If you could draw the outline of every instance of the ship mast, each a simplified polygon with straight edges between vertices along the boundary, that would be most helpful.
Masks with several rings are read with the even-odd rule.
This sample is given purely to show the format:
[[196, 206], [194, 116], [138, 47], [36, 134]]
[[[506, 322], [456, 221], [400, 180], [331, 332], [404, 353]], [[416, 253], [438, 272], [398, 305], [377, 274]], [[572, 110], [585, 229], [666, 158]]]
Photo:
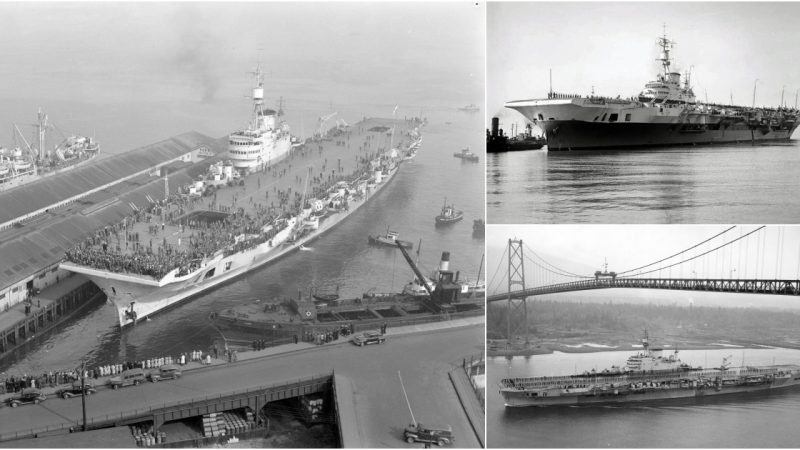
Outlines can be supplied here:
[[253, 106], [254, 104], [253, 115], [253, 129], [261, 129], [261, 122], [263, 115], [263, 100], [264, 96], [263, 81], [263, 72], [258, 64], [254, 72], [249, 72], [255, 76], [255, 86], [252, 90]]
[[39, 108], [37, 116], [38, 118], [37, 128], [38, 134], [39, 156], [37, 157], [42, 161], [45, 157], [45, 137], [46, 133], [47, 123], [48, 116]]
[[671, 62], [669, 57], [669, 53], [674, 45], [674, 42], [666, 38], [666, 25], [664, 24], [663, 36], [658, 38], [658, 44], [662, 49], [661, 53], [660, 58], [657, 58], [657, 61], [661, 61], [664, 72], [663, 76], [665, 81], [667, 80], [670, 72], [670, 66]]

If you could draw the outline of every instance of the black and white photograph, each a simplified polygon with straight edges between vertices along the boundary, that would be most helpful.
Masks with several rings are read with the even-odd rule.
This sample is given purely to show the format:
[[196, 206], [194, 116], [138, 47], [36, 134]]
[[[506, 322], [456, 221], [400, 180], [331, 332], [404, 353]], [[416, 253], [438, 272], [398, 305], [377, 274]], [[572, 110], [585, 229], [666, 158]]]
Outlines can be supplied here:
[[795, 175], [800, 159], [796, 137], [800, 80], [794, 48], [800, 33], [795, 25], [800, 9], [798, 2], [490, 2], [487, 6], [487, 212], [488, 223], [800, 223], [799, 179]]
[[486, 4], [459, 2], [0, 2], [0, 48], [5, 59], [0, 86], [0, 358], [0, 446], [22, 448], [200, 447], [205, 448], [484, 448], [485, 348], [485, 161], [484, 142]]
[[491, 225], [487, 231], [487, 380], [487, 442], [489, 448], [796, 448], [800, 433], [794, 423], [800, 409], [800, 341], [796, 332], [800, 327], [800, 227], [791, 225], [539, 225]]

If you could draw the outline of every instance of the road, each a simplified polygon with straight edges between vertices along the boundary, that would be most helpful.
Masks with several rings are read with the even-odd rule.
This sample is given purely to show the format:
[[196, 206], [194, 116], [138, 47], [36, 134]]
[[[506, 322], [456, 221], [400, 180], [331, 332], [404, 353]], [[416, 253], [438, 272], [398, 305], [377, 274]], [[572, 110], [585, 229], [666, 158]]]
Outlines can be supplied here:
[[[411, 421], [396, 373], [401, 371], [416, 419], [421, 422], [447, 423], [453, 427], [457, 447], [480, 447], [446, 373], [464, 357], [482, 351], [484, 335], [483, 325], [393, 337], [383, 344], [357, 348], [349, 344], [320, 347], [304, 351], [188, 372], [181, 379], [124, 388], [116, 391], [104, 389], [87, 398], [87, 416], [99, 418], [124, 412], [219, 393], [293, 380], [333, 370], [351, 380], [354, 388], [357, 421], [364, 447], [419, 447], [402, 441], [402, 429]], [[42, 404], [0, 408], [2, 434], [81, 420], [81, 398], [68, 399], [50, 398]]]

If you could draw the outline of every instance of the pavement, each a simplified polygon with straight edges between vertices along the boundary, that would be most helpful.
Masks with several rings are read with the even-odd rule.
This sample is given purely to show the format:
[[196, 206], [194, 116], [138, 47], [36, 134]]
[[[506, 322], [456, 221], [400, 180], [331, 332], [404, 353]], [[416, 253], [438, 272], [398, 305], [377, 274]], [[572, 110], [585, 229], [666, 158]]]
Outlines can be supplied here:
[[[362, 347], [353, 346], [343, 339], [319, 346], [307, 343], [289, 344], [257, 351], [239, 353], [238, 361], [233, 363], [216, 360], [209, 366], [193, 362], [184, 367], [185, 375], [179, 379], [156, 383], [148, 383], [118, 390], [100, 389], [97, 394], [87, 397], [87, 415], [89, 419], [115, 416], [127, 411], [204, 397], [208, 394], [247, 389], [269, 384], [293, 381], [299, 378], [332, 371], [346, 383], [349, 379], [349, 400], [340, 399], [340, 416], [344, 416], [350, 446], [371, 448], [384, 447], [417, 447], [402, 441], [402, 430], [411, 420], [396, 374], [402, 371], [410, 402], [418, 422], [450, 422], [456, 436], [456, 447], [483, 447], [447, 374], [460, 364], [464, 356], [482, 351], [484, 338], [483, 316], [387, 329], [387, 340], [384, 344]], [[81, 398], [66, 399], [53, 398], [38, 405], [25, 405], [18, 408], [0, 408], [1, 433], [24, 432], [33, 428], [56, 427], [69, 422], [79, 422], [81, 415]], [[58, 447], [97, 447], [91, 436], [93, 432], [62, 435]], [[17, 447], [27, 445], [28, 440], [10, 442]]]
[[483, 409], [466, 372], [463, 368], [457, 368], [448, 372], [450, 379], [467, 416], [478, 440], [481, 442], [481, 446], [485, 447], [485, 414]]

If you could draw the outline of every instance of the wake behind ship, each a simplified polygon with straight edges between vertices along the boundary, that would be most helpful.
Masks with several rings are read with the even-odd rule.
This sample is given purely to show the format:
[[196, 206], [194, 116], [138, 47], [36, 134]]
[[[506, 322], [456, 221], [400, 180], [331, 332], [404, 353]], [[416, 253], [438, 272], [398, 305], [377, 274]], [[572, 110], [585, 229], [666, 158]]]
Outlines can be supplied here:
[[[372, 198], [393, 179], [400, 166], [402, 150], [418, 137], [419, 119], [399, 120], [370, 118], [353, 125], [332, 129], [324, 139], [297, 146], [278, 156], [284, 162], [278, 162], [275, 155], [255, 159], [256, 164], [243, 166], [233, 156], [240, 150], [239, 132], [230, 135], [229, 160], [212, 163], [206, 175], [145, 207], [132, 206], [132, 213], [115, 226], [99, 230], [92, 238], [70, 250], [60, 268], [85, 275], [102, 289], [117, 309], [120, 326], [125, 327], [298, 249], [339, 223]], [[256, 118], [264, 116], [258, 112], [263, 92], [254, 92]], [[276, 132], [269, 128], [265, 134]]]
[[602, 404], [613, 404], [710, 396], [784, 388], [800, 384], [800, 365], [786, 365], [729, 367], [726, 358], [719, 368], [705, 369], [691, 366], [678, 360], [678, 350], [666, 357], [661, 349], [650, 349], [646, 332], [642, 342], [643, 351], [629, 358], [624, 368], [617, 367], [567, 376], [508, 378], [500, 380], [500, 392], [507, 407]]
[[798, 125], [798, 109], [781, 106], [776, 108], [761, 108], [697, 102], [690, 84], [690, 73], [681, 81], [681, 74], [671, 69], [670, 53], [673, 43], [664, 36], [657, 41], [662, 49], [660, 59], [663, 70], [654, 81], [649, 82], [638, 96], [627, 98], [611, 98], [592, 95], [586, 96], [560, 94], [550, 91], [545, 99], [519, 100], [506, 102], [505, 107], [518, 111], [544, 131], [549, 150], [573, 150], [676, 145], [788, 140]]

